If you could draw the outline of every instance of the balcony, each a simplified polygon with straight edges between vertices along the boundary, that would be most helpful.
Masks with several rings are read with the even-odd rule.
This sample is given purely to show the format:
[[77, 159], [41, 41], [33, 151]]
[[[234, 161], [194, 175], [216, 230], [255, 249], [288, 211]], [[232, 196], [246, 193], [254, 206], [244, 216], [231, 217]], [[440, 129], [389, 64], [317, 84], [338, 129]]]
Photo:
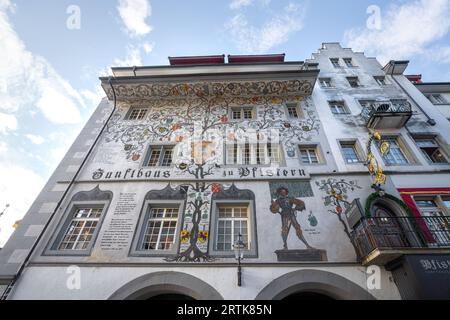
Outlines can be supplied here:
[[405, 254], [436, 253], [450, 253], [450, 216], [439, 216], [435, 217], [395, 217], [363, 218], [354, 228], [352, 234], [352, 240], [363, 265], [385, 265]]
[[377, 102], [368, 103], [364, 106], [362, 110], [361, 115], [366, 122], [367, 127], [371, 129], [379, 129], [400, 128], [405, 125], [412, 115], [411, 105], [408, 101], [404, 100], [395, 101]]

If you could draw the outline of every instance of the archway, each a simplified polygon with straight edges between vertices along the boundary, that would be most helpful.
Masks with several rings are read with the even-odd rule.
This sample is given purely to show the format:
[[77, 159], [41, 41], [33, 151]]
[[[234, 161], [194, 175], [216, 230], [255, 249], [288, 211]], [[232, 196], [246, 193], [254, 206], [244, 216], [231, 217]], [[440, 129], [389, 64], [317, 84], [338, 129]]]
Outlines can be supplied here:
[[256, 296], [255, 300], [280, 300], [292, 296], [292, 298], [301, 298], [303, 292], [303, 298], [308, 298], [318, 297], [341, 300], [371, 300], [375, 298], [364, 289], [353, 282], [341, 276], [330, 272], [319, 270], [306, 269], [291, 272], [277, 278], [271, 282]]
[[186, 273], [165, 271], [152, 273], [141, 276], [131, 281], [124, 285], [111, 295], [109, 299], [116, 300], [141, 300], [152, 299], [159, 300], [173, 298], [173, 300], [207, 300], [223, 300], [223, 297], [211, 286], [202, 280]]
[[289, 300], [287, 301], [296, 300], [317, 300], [326, 301], [335, 300], [335, 299], [325, 294], [311, 291], [299, 291], [301, 292], [296, 292], [289, 295], [283, 298], [282, 300]]

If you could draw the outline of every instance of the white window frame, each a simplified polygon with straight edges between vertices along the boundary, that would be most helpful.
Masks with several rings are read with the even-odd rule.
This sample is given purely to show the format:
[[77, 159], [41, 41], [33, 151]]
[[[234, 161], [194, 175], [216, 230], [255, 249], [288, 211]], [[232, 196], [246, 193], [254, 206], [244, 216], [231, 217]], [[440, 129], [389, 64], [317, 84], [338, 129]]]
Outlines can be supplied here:
[[382, 87], [386, 86], [388, 84], [387, 81], [386, 77], [384, 76], [374, 76], [374, 78], [378, 85]]
[[[171, 206], [163, 205], [158, 206], [154, 205], [147, 208], [148, 211], [147, 216], [144, 222], [143, 233], [142, 238], [140, 242], [140, 246], [139, 250], [142, 251], [150, 250], [155, 251], [168, 251], [173, 250], [176, 242], [178, 224], [180, 213], [179, 208]], [[167, 249], [160, 249], [161, 240], [162, 232], [164, 228], [164, 222], [175, 222], [174, 231], [172, 235], [173, 239], [171, 244], [171, 248]], [[156, 248], [152, 249], [144, 248], [145, 244], [150, 244], [150, 242], [145, 241], [146, 236], [150, 236], [150, 234], [147, 234], [148, 229], [151, 222], [160, 222], [156, 244], [155, 243]], [[163, 211], [163, 217], [151, 217], [152, 211], [162, 209]], [[175, 209], [177, 210], [176, 217], [165, 217], [169, 210], [173, 210]]]
[[[351, 88], [357, 88], [361, 87], [361, 83], [360, 82], [359, 77], [355, 76], [349, 76], [351, 77], [346, 77], [347, 80]], [[356, 81], [356, 86], [354, 86], [352, 85], [352, 81]]]
[[345, 57], [347, 58], [343, 58], [343, 60], [345, 64], [348, 68], [354, 68], [355, 66], [355, 64], [353, 62], [353, 58], [349, 57]]
[[[245, 143], [231, 143], [227, 142], [225, 146], [225, 160], [226, 164], [231, 166], [236, 165], [252, 165], [257, 166], [280, 165], [282, 158], [281, 145], [278, 143], [273, 143], [269, 142]], [[249, 152], [248, 157], [248, 162], [244, 160], [246, 160], [245, 153], [248, 149]], [[258, 162], [258, 154], [260, 160]]]
[[334, 68], [341, 68], [342, 66], [340, 65], [339, 58], [329, 58], [330, 62]]
[[[437, 139], [438, 138], [434, 135], [413, 135], [412, 137], [415, 143], [415, 144], [427, 161], [429, 163], [435, 165], [435, 164], [442, 165], [449, 164], [449, 158], [446, 152]], [[427, 140], [431, 141], [435, 144], [434, 145], [428, 147], [436, 148], [436, 151], [440, 152], [444, 158], [446, 162], [439, 162], [433, 161], [433, 159], [423, 150], [424, 146], [420, 146], [417, 140]]]
[[[301, 164], [304, 165], [321, 165], [325, 162], [322, 156], [322, 154], [320, 148], [318, 144], [299, 144], [298, 146], [299, 158]], [[308, 158], [308, 162], [303, 162], [302, 150], [306, 150]], [[317, 163], [313, 162], [312, 161], [311, 151], [313, 151], [316, 159], [317, 159]]]
[[[299, 103], [286, 103], [285, 108], [286, 106], [286, 113], [289, 119], [290, 118], [296, 119], [301, 118], [302, 115], [301, 110], [298, 104]], [[290, 109], [294, 109], [296, 115], [292, 115], [290, 111]]]
[[[255, 109], [253, 106], [240, 106], [236, 107], [231, 107], [230, 109], [230, 113], [229, 118], [233, 121], [238, 121], [253, 120], [256, 118], [256, 114]], [[246, 118], [244, 117], [246, 113], [244, 112], [248, 111], [249, 109], [251, 113], [251, 118]], [[239, 114], [239, 118], [235, 118], [234, 115], [234, 114], [238, 112]]]
[[[328, 101], [330, 111], [333, 115], [348, 114], [349, 114], [349, 112], [344, 101]], [[342, 110], [342, 112], [334, 112], [334, 111]]]
[[[363, 160], [358, 142], [357, 140], [338, 140], [341, 151], [342, 156], [345, 164], [351, 165], [354, 164], [358, 164], [362, 163]], [[349, 162], [344, 151], [344, 146], [350, 146], [350, 144], [356, 156], [357, 161], [355, 161]]]
[[327, 77], [323, 77], [325, 78], [319, 78], [319, 83], [322, 89], [323, 88], [331, 88], [335, 87], [333, 86], [331, 78]]
[[[399, 166], [410, 165], [413, 163], [413, 159], [411, 159], [409, 150], [408, 149], [406, 145], [400, 136], [392, 136], [387, 135], [389, 136], [383, 136], [381, 140], [384, 141], [388, 141], [390, 145], [390, 152], [393, 149], [398, 149], [403, 157], [406, 161], [406, 163], [401, 163], [388, 161], [385, 157], [388, 157], [390, 153], [387, 154], [383, 156], [383, 160], [387, 167], [388, 166]], [[394, 140], [395, 143], [397, 147], [393, 148], [392, 140]]]

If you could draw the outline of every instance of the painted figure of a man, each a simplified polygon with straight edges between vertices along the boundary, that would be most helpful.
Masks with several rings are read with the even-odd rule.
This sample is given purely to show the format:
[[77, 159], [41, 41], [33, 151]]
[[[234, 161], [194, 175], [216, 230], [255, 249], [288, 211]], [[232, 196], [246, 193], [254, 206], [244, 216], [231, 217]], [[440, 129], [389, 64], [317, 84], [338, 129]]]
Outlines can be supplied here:
[[290, 229], [292, 225], [296, 231], [297, 237], [305, 244], [308, 249], [314, 249], [308, 243], [304, 237], [302, 231], [301, 227], [296, 218], [296, 211], [301, 211], [305, 210], [305, 203], [301, 200], [295, 198], [287, 195], [289, 192], [287, 188], [283, 187], [279, 187], [276, 192], [278, 197], [271, 203], [270, 210], [274, 214], [278, 213], [281, 215], [282, 225], [281, 233], [285, 250], [288, 250], [287, 241], [288, 236]]

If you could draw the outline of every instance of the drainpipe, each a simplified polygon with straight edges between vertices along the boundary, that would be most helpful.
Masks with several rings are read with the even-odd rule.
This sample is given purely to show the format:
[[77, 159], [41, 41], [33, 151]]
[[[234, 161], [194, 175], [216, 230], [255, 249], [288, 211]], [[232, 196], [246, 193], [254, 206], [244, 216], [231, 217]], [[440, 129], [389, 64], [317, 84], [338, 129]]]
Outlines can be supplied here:
[[406, 94], [415, 104], [427, 118], [427, 123], [432, 126], [436, 125], [436, 121], [429, 116], [423, 109], [420, 105], [408, 92], [395, 78], [393, 74], [394, 67], [393, 69], [392, 67], [391, 76], [392, 78], [398, 86], [402, 88]]
[[75, 182], [77, 177], [83, 168], [87, 161], [94, 148], [99, 140], [105, 129], [116, 109], [116, 95], [115, 90], [112, 84], [112, 77], [109, 77], [108, 81], [113, 93], [113, 108], [105, 123], [104, 123], [100, 132], [89, 149], [80, 166], [71, 180], [68, 187], [67, 187], [62, 196], [58, 202], [56, 207], [47, 221], [43, 229], [34, 243], [26, 257], [24, 261], [21, 265], [18, 271], [5, 290], [1, 296], [0, 300], [7, 300], [9, 295], [17, 281], [20, 277], [23, 272], [36, 248], [53, 219], [57, 211], [71, 188]]

